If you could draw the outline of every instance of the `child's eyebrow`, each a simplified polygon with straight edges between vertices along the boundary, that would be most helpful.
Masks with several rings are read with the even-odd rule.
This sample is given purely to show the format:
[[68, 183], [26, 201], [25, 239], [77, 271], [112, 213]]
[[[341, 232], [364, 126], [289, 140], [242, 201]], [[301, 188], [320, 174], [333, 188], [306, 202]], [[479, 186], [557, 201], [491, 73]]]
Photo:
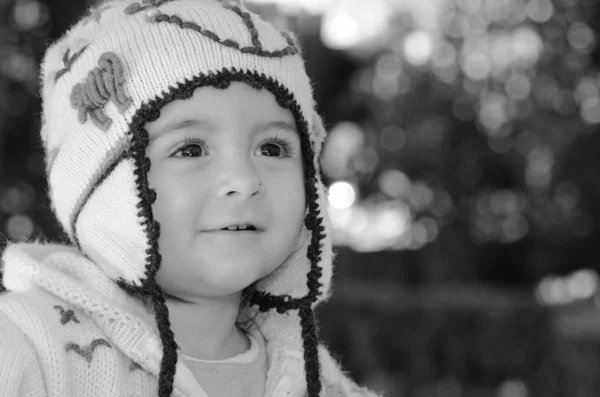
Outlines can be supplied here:
[[255, 133], [263, 131], [272, 130], [270, 129], [285, 130], [289, 131], [299, 136], [299, 132], [294, 124], [284, 121], [271, 121], [266, 123], [258, 125], [254, 131]]
[[183, 129], [201, 126], [205, 127], [209, 129], [216, 129], [216, 124], [210, 120], [204, 119], [186, 119], [181, 121], [168, 123], [153, 134], [150, 135], [148, 145], [167, 133], [178, 130]]
[[[198, 127], [199, 126], [214, 130], [217, 128], [216, 124], [210, 120], [204, 119], [186, 119], [184, 120], [167, 124], [149, 137], [149, 144], [156, 140], [167, 133], [182, 129]], [[299, 133], [295, 125], [286, 121], [277, 120], [275, 121], [270, 121], [256, 126], [252, 133], [256, 133], [273, 129], [280, 130], [285, 130], [293, 133], [299, 136]]]

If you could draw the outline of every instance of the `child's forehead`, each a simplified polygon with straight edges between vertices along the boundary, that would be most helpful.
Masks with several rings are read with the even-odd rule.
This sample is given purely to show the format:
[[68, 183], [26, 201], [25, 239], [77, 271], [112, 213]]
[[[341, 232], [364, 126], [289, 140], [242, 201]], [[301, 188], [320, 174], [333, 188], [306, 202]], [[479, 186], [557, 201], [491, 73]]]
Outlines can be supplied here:
[[296, 126], [296, 121], [291, 111], [278, 105], [273, 94], [266, 90], [259, 90], [242, 83], [234, 83], [226, 89], [219, 89], [212, 87], [203, 87], [197, 88], [189, 99], [183, 99], [172, 101], [161, 109], [159, 119], [146, 124], [150, 131], [158, 131], [168, 129], [176, 129], [195, 128], [213, 130], [236, 123], [259, 128], [272, 128], [288, 130], [298, 133]]
[[[160, 124], [147, 123], [147, 128], [150, 135], [150, 144], [165, 135], [191, 129], [214, 133], [217, 133], [227, 127], [216, 121], [210, 119], [188, 118], [176, 118], [167, 122]], [[280, 120], [273, 120], [260, 123], [246, 125], [250, 128], [235, 130], [239, 132], [243, 130], [252, 135], [267, 131], [275, 131], [287, 133], [290, 135], [294, 135], [299, 137], [299, 133], [294, 123]]]

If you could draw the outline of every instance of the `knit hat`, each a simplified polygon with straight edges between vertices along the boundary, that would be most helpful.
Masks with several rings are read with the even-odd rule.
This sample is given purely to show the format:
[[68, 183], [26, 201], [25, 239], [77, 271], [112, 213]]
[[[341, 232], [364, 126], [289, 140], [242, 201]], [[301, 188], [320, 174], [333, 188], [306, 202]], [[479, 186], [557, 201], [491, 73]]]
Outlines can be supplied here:
[[106, 2], [91, 10], [47, 50], [42, 66], [43, 116], [41, 134], [45, 149], [49, 192], [54, 212], [72, 242], [122, 288], [133, 296], [151, 299], [163, 347], [158, 396], [165, 397], [171, 394], [178, 349], [170, 326], [164, 294], [154, 279], [162, 260], [158, 249], [159, 225], [154, 219], [152, 209], [157, 193], [147, 185], [151, 163], [144, 153], [149, 139], [144, 124], [158, 118], [162, 107], [174, 100], [190, 98], [197, 87], [209, 86], [224, 89], [232, 82], [243, 82], [272, 93], [278, 104], [293, 113], [300, 135], [305, 174], [306, 207], [300, 253], [286, 262], [274, 276], [260, 283], [252, 302], [259, 311], [258, 321], [267, 340], [285, 339], [285, 343], [297, 343], [304, 353], [307, 386], [310, 397], [318, 397], [321, 389], [317, 331], [314, 316], [314, 306], [328, 297], [332, 272], [332, 250], [326, 206], [326, 191], [321, 179], [319, 160], [326, 132], [315, 108], [311, 87], [295, 37], [287, 32], [280, 32], [243, 7], [214, 0], [120, 0]]

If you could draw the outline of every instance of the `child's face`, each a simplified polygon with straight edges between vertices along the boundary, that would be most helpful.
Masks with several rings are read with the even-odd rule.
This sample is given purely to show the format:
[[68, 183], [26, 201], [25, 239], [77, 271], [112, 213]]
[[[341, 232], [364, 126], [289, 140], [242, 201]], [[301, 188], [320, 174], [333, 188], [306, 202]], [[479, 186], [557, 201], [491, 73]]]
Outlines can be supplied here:
[[[304, 179], [300, 140], [292, 113], [278, 105], [270, 92], [257, 90], [243, 83], [235, 82], [226, 90], [204, 87], [196, 90], [192, 98], [171, 102], [162, 109], [159, 119], [146, 125], [151, 140], [146, 152], [152, 164], [148, 176], [150, 187], [155, 189], [158, 197], [153, 207], [154, 218], [160, 223], [159, 249], [163, 260], [156, 279], [167, 293], [193, 301], [194, 297], [213, 297], [234, 294], [276, 269], [293, 251], [300, 237], [305, 207]], [[226, 226], [252, 223], [258, 231], [222, 231]]]

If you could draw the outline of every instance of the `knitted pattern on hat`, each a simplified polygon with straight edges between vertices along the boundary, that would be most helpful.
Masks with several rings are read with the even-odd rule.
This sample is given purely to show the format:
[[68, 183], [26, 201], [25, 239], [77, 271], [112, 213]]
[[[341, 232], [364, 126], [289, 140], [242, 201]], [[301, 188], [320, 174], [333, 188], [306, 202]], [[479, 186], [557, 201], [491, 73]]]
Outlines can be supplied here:
[[151, 300], [163, 346], [163, 353], [159, 381], [159, 396], [166, 397], [172, 392], [177, 353], [163, 292], [154, 279], [162, 261], [157, 242], [161, 228], [151, 212], [157, 193], [147, 185], [151, 163], [145, 152], [149, 137], [143, 125], [158, 118], [162, 107], [176, 99], [189, 99], [196, 88], [208, 86], [224, 89], [232, 82], [239, 81], [272, 93], [279, 105], [293, 112], [300, 135], [305, 174], [306, 210], [300, 251], [280, 268], [277, 274], [261, 282], [252, 302], [261, 312], [258, 320], [268, 342], [281, 340], [303, 349], [309, 397], [319, 396], [321, 389], [317, 328], [313, 311], [315, 306], [328, 297], [332, 272], [332, 250], [326, 206], [326, 190], [321, 180], [319, 159], [326, 133], [315, 108], [311, 87], [297, 43], [292, 34], [279, 31], [242, 7], [213, 0], [159, 0], [105, 2], [89, 12], [47, 51], [42, 67], [43, 120], [41, 133], [46, 152], [46, 167], [53, 210], [72, 242], [125, 290], [139, 299]]

